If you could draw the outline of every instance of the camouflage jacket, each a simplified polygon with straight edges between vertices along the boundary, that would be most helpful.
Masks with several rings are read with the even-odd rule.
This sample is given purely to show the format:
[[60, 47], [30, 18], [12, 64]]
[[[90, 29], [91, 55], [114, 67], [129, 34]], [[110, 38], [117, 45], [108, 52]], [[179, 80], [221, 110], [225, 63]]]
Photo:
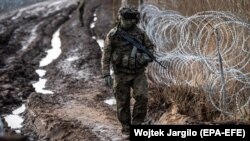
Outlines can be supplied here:
[[[107, 36], [105, 40], [105, 44], [102, 57], [102, 72], [103, 76], [109, 75], [110, 73], [110, 65], [112, 65], [115, 74], [116, 73], [121, 72], [129, 74], [134, 74], [144, 72], [146, 67], [150, 61], [151, 62], [153, 61], [152, 60], [142, 64], [139, 62], [143, 62], [143, 59], [145, 54], [139, 51], [136, 52], [135, 58], [131, 58], [131, 53], [133, 49], [133, 45], [132, 45], [127, 41], [119, 36], [117, 33], [121, 31], [122, 29], [118, 26], [112, 29], [111, 29]], [[126, 32], [131, 36], [132, 36], [138, 40], [139, 40], [152, 54], [154, 50], [154, 46], [146, 34], [146, 33], [136, 26], [134, 28]]]

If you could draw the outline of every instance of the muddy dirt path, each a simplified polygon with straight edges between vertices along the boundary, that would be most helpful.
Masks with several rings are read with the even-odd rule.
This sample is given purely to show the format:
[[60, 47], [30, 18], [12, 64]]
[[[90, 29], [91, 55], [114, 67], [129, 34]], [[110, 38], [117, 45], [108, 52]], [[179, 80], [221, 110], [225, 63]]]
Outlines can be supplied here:
[[[53, 34], [56, 29], [62, 24], [69, 19], [69, 16], [76, 7], [75, 1], [71, 1], [69, 2], [65, 0], [63, 1], [51, 0], [47, 1], [23, 8], [19, 10], [0, 15], [0, 108], [0, 115], [5, 118], [9, 114], [15, 109], [25, 103], [28, 97], [31, 93], [35, 91], [32, 85], [34, 82], [38, 80], [38, 76], [34, 70], [39, 66], [39, 62], [42, 57], [45, 56], [45, 51], [49, 48], [51, 48], [50, 42]], [[7, 133], [12, 132], [8, 129], [5, 129]], [[5, 122], [5, 128], [7, 125]]]
[[[40, 95], [34, 94], [29, 97], [27, 115], [27, 128], [31, 129], [37, 133], [41, 139], [60, 140], [121, 140], [120, 126], [116, 118], [115, 107], [104, 103], [104, 100], [112, 97], [111, 89], [105, 88], [101, 75], [100, 66], [101, 50], [97, 42], [93, 37], [100, 39], [104, 37], [107, 33], [109, 28], [103, 28], [97, 25], [101, 23], [106, 27], [110, 27], [110, 25], [111, 15], [108, 10], [108, 0], [105, 4], [100, 1], [92, 1], [86, 4], [86, 8], [85, 16], [86, 27], [83, 28], [79, 26], [77, 11], [74, 12], [72, 18], [61, 27], [60, 34], [60, 38], [62, 42], [61, 50], [62, 50], [60, 57], [47, 67], [45, 69], [48, 71], [45, 77], [48, 77], [47, 88], [53, 91], [54, 95]], [[94, 18], [94, 14], [97, 16], [96, 27], [92, 29], [89, 28]], [[101, 15], [106, 14], [105, 18]]]
[[[77, 0], [70, 1], [66, 0], [49, 0], [13, 12], [6, 15], [1, 15], [0, 30], [0, 56], [1, 54], [0, 63], [0, 113], [3, 117], [11, 113], [12, 110], [24, 103], [26, 108], [25, 113], [21, 115], [25, 118], [24, 126], [21, 130], [22, 134], [31, 136], [34, 140], [45, 141], [64, 141], [62, 140], [87, 141], [119, 141], [123, 139], [120, 131], [121, 127], [116, 117], [116, 109], [115, 104], [108, 105], [105, 101], [113, 98], [112, 90], [104, 86], [104, 82], [101, 77], [101, 48], [103, 45], [103, 40], [113, 23], [112, 18], [112, 0], [92, 0], [87, 2], [84, 17], [85, 27], [81, 27], [78, 18], [78, 13], [76, 10]], [[150, 99], [149, 111], [150, 119], [159, 119], [161, 114], [165, 112], [166, 106], [162, 99], [158, 99], [154, 94], [155, 87], [151, 84], [149, 95], [153, 95]], [[42, 65], [40, 61], [47, 55], [47, 50], [52, 47], [54, 35], [59, 36], [60, 48], [57, 58], [50, 64]], [[40, 79], [47, 80], [46, 85], [46, 90], [38, 91], [32, 86]], [[166, 114], [165, 117], [171, 118], [174, 114]], [[160, 123], [166, 123], [165, 118], [161, 118]], [[44, 91], [48, 94], [42, 94]]]
[[[101, 55], [101, 50], [97, 42], [103, 39], [112, 25], [112, 14], [109, 12], [111, 8], [111, 0], [103, 2], [103, 1], [94, 0], [87, 3], [84, 17], [86, 27], [80, 27], [77, 10], [73, 12], [71, 18], [64, 24], [60, 28], [60, 32], [61, 48], [62, 52], [56, 60], [47, 66], [41, 68], [47, 70], [45, 77], [48, 79], [46, 85], [46, 89], [53, 91], [53, 95], [47, 95], [32, 93], [28, 99], [26, 106], [27, 106], [26, 115], [24, 132], [33, 132], [38, 136], [38, 140], [101, 140], [105, 141], [110, 140], [114, 141], [118, 140], [122, 140], [122, 136], [120, 132], [120, 125], [116, 118], [115, 105], [112, 106], [105, 103], [104, 101], [112, 97], [112, 91], [104, 86], [104, 83], [101, 77], [100, 63]], [[93, 20], [95, 22], [95, 27], [90, 27]], [[97, 19], [94, 20], [95, 15]]]

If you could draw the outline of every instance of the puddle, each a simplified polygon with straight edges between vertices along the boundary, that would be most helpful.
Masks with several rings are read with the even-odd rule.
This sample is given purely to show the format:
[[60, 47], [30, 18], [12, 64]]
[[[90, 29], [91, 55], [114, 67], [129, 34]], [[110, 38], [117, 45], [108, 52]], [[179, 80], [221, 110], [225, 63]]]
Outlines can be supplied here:
[[[103, 52], [104, 44], [104, 39], [97, 39], [97, 37], [96, 36], [92, 36], [92, 39], [96, 40], [96, 41]], [[93, 14], [94, 18], [90, 26], [91, 29], [92, 27], [92, 30], [95, 26], [95, 24], [98, 18], [97, 17], [96, 13]]]
[[22, 128], [22, 124], [24, 120], [23, 118], [18, 115], [16, 115], [12, 114], [14, 115], [9, 115], [5, 117], [4, 117], [6, 122], [7, 122], [9, 127], [11, 127], [11, 129], [17, 129]]
[[104, 102], [109, 105], [116, 105], [116, 101], [114, 97], [111, 98], [104, 101]]
[[95, 23], [91, 23], [90, 27], [92, 30], [95, 26]]
[[37, 35], [37, 33], [36, 32], [39, 25], [40, 24], [37, 25], [31, 30], [30, 37], [27, 42], [26, 44], [25, 42], [25, 46], [24, 44], [21, 50], [26, 50], [32, 42], [36, 39]]
[[46, 70], [39, 69], [37, 71], [36, 69], [36, 73], [40, 76], [38, 77], [42, 77], [45, 76], [46, 72]]
[[[51, 43], [52, 49], [50, 49], [46, 52], [48, 53], [47, 56], [40, 61], [40, 67], [43, 67], [49, 65], [51, 62], [59, 57], [61, 53], [61, 48], [60, 31], [60, 27], [53, 35]], [[41, 77], [44, 77], [46, 73], [46, 70], [38, 69], [37, 68], [36, 72], [39, 76], [40, 77], [38, 82], [34, 83], [33, 82], [33, 87], [34, 87], [36, 92], [38, 93], [47, 94], [52, 94], [55, 93], [49, 90], [45, 90], [45, 86], [46, 86], [47, 79]]]
[[96, 13], [93, 14], [94, 18], [93, 21], [90, 25], [90, 27], [92, 30], [95, 26], [96, 20], [97, 22], [97, 17]]
[[113, 76], [114, 72], [112, 68], [111, 67], [110, 72], [111, 76]]
[[11, 115], [8, 115], [4, 117], [5, 120], [10, 128], [15, 130], [16, 133], [21, 133], [21, 129], [23, 126], [22, 124], [24, 120], [20, 115], [21, 114], [25, 111], [26, 108], [24, 104], [22, 106], [13, 111]]
[[102, 51], [103, 51], [104, 45], [104, 40], [102, 39], [97, 39], [97, 42]]
[[36, 71], [36, 72], [39, 76], [40, 77], [38, 82], [34, 83], [33, 82], [33, 87], [34, 87], [36, 92], [38, 93], [47, 94], [53, 94], [53, 92], [48, 90], [45, 90], [45, 86], [47, 81], [47, 79], [44, 79], [41, 77], [45, 76], [46, 72], [46, 70], [39, 69], [37, 70]]
[[[92, 36], [92, 39], [96, 40], [96, 41], [98, 44], [102, 52], [103, 52], [103, 50], [105, 43], [104, 39], [97, 39], [97, 37], [96, 36]], [[97, 20], [98, 19], [96, 13], [93, 14], [94, 18], [93, 21], [90, 26], [90, 28], [94, 27], [93, 28], [95, 27], [95, 23]], [[114, 73], [112, 69], [110, 69], [110, 74], [113, 75], [113, 73]]]
[[39, 78], [39, 81], [33, 84], [33, 88], [34, 87], [36, 92], [38, 93], [47, 94], [53, 94], [53, 92], [49, 90], [45, 90], [45, 86], [47, 81], [47, 79]]
[[60, 27], [54, 34], [51, 42], [52, 48], [53, 49], [50, 49], [46, 52], [48, 53], [46, 57], [42, 59], [40, 63], [40, 67], [46, 66], [52, 62], [54, 60], [60, 56], [61, 52], [61, 41], [59, 35], [60, 37]]
[[12, 112], [13, 114], [18, 115], [24, 112], [26, 108], [25, 105], [26, 104], [21, 104], [23, 105]]
[[78, 56], [75, 56], [71, 57], [66, 59], [66, 60], [71, 62], [72, 61], [78, 60], [80, 58]]

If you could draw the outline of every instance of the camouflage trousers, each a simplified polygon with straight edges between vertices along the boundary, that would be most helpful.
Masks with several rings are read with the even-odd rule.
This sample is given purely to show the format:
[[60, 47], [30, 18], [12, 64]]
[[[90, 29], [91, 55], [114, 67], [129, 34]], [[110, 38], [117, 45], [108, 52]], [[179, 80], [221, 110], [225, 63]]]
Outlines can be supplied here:
[[81, 26], [84, 26], [83, 15], [84, 14], [85, 2], [86, 1], [82, 0], [80, 3], [80, 4], [78, 8], [79, 16], [78, 14], [79, 18], [79, 19]]
[[[114, 93], [117, 103], [117, 113], [118, 119], [121, 123], [123, 127], [128, 127], [132, 124], [133, 125], [142, 124], [146, 116], [147, 112], [148, 94], [147, 96], [148, 89], [148, 85], [146, 76], [144, 72], [136, 75], [127, 74], [123, 73], [118, 73], [114, 75], [114, 86], [113, 84]], [[131, 95], [130, 93], [132, 87], [133, 91], [132, 97], [135, 99], [135, 103], [133, 109], [132, 115], [131, 116], [130, 103]]]

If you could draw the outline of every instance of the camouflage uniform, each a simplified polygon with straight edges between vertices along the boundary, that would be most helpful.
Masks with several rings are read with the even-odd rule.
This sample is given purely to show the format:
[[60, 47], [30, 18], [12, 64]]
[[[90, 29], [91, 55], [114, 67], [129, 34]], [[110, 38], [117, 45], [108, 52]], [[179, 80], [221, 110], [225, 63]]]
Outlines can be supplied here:
[[4, 135], [4, 130], [3, 123], [1, 117], [0, 118], [0, 137]]
[[[111, 62], [114, 72], [114, 86], [113, 84], [114, 93], [117, 103], [117, 115], [119, 120], [124, 128], [129, 128], [130, 125], [141, 124], [144, 120], [147, 113], [147, 106], [148, 98], [147, 94], [148, 88], [147, 79], [145, 73], [145, 69], [150, 61], [151, 63], [152, 60], [146, 62], [143, 60], [145, 55], [144, 53], [137, 51], [135, 58], [131, 58], [131, 53], [134, 47], [128, 42], [119, 36], [118, 32], [121, 32], [122, 28], [118, 25], [109, 32], [105, 40], [105, 45], [102, 58], [102, 72], [104, 77], [110, 75], [110, 64]], [[135, 26], [126, 32], [141, 42], [149, 51], [153, 53], [154, 46], [144, 31]], [[130, 91], [131, 87], [133, 90], [133, 97], [136, 101], [133, 109], [132, 118], [132, 123], [131, 123], [130, 100]]]
[[81, 24], [81, 26], [84, 26], [83, 17], [85, 4], [85, 0], [80, 0], [79, 3], [78, 8], [79, 16], [79, 20]]

